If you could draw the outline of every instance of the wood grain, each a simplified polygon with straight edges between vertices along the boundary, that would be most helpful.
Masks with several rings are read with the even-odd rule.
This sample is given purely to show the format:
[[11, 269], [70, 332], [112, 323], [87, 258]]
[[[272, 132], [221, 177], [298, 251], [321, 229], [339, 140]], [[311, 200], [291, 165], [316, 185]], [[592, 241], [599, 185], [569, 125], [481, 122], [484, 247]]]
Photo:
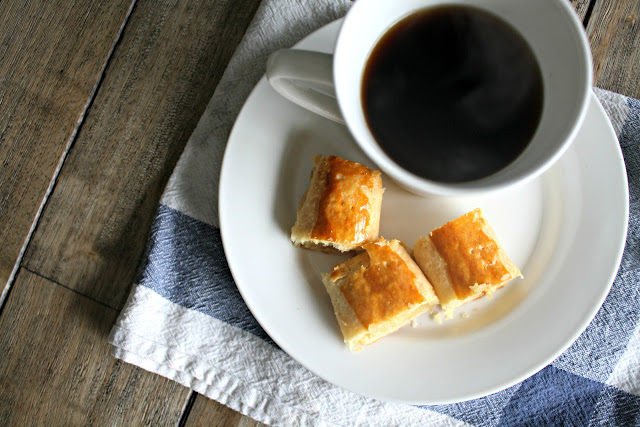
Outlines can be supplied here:
[[260, 0], [205, 0], [153, 1], [139, 0], [109, 66], [104, 80], [67, 161], [25, 258], [27, 268], [115, 308], [121, 307], [135, 276], [135, 271], [144, 249], [149, 228], [162, 191], [183, 148], [203, 112], [226, 65], [255, 11]]
[[0, 425], [175, 425], [180, 418], [183, 406], [189, 393], [188, 389], [164, 378], [119, 361], [110, 356], [110, 347], [106, 339], [117, 315], [116, 311], [22, 269], [18, 276], [0, 320]]
[[105, 2], [90, 2], [79, 0], [35, 0], [26, 2], [0, 2], [0, 166], [0, 250], [0, 291], [4, 288], [23, 246], [53, 175], [100, 77], [132, 0], [117, 0]]
[[261, 427], [266, 425], [243, 415], [221, 404], [202, 395], [198, 394], [184, 425], [187, 427], [205, 426], [218, 427], [228, 427], [232, 426], [243, 427]]
[[596, 86], [640, 99], [640, 1], [610, 0], [597, 0], [593, 9], [587, 28], [593, 56], [595, 79]]

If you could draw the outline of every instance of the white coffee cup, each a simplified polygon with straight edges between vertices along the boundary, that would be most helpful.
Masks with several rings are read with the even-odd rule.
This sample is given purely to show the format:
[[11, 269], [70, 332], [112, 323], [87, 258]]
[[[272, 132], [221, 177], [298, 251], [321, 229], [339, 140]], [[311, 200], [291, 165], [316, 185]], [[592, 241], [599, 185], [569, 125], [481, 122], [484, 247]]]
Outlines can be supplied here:
[[[528, 181], [548, 169], [566, 150], [574, 138], [586, 113], [592, 82], [591, 56], [588, 42], [582, 26], [567, 0], [410, 0], [357, 0], [343, 20], [333, 55], [290, 49], [279, 50], [270, 56], [267, 65], [267, 79], [277, 91], [294, 102], [323, 116], [346, 125], [357, 143], [376, 165], [392, 179], [411, 192], [426, 196], [461, 196], [483, 194]], [[468, 182], [446, 183], [425, 179], [406, 170], [389, 157], [376, 141], [367, 124], [361, 102], [361, 92], [363, 73], [370, 54], [378, 41], [394, 24], [411, 14], [429, 7], [454, 4], [473, 6], [490, 12], [513, 26], [529, 44], [539, 64], [542, 75], [544, 96], [541, 119], [532, 140], [518, 158], [499, 171], [486, 177]]]

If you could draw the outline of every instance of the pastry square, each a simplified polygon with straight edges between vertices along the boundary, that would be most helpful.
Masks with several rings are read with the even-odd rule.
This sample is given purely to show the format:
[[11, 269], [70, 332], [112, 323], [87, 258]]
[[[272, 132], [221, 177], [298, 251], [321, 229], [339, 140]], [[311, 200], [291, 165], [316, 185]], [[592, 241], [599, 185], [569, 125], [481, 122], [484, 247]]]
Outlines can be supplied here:
[[512, 279], [518, 276], [522, 277], [521, 273], [500, 245], [494, 231], [484, 216], [481, 209], [476, 209], [457, 218], [434, 230], [426, 237], [420, 238], [414, 246], [413, 255], [417, 263], [431, 283], [439, 299], [446, 318], [451, 318], [455, 309], [468, 302], [486, 295], [490, 296]]
[[383, 191], [381, 173], [370, 169], [358, 163], [333, 156], [314, 156], [315, 164], [308, 189], [304, 194], [298, 206], [296, 222], [292, 228], [291, 239], [296, 246], [328, 252], [347, 252], [358, 248], [363, 244], [377, 239], [378, 235]]
[[348, 348], [353, 351], [359, 351], [363, 347], [395, 331], [428, 310], [432, 309], [439, 301], [429, 282], [411, 257], [405, 245], [397, 240], [386, 241], [382, 239], [363, 245], [364, 252], [334, 267], [331, 272], [322, 274], [322, 280], [330, 296], [336, 317]]

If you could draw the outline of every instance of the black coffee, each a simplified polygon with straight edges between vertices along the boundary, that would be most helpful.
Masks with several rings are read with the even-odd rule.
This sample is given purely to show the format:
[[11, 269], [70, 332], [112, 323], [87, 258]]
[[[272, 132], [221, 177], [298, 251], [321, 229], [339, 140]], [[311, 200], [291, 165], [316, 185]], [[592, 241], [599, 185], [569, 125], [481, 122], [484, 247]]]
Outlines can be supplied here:
[[539, 123], [543, 101], [543, 84], [539, 66], [528, 44], [516, 30], [497, 16], [473, 7], [461, 6], [440, 6], [415, 13], [400, 21], [385, 34], [374, 48], [367, 63], [362, 84], [362, 102], [368, 126], [383, 150], [401, 166], [419, 176], [443, 182], [460, 182], [483, 178], [503, 168], [515, 159], [528, 145]]

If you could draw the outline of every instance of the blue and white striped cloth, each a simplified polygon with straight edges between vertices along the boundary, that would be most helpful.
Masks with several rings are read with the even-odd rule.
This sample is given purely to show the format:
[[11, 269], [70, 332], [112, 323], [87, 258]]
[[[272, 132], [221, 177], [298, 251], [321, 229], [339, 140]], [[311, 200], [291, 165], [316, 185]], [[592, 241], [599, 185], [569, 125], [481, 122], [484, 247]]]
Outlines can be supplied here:
[[228, 134], [246, 97], [263, 73], [266, 56], [277, 48], [291, 46], [308, 33], [344, 15], [351, 3], [345, 0], [316, 0], [310, 3], [293, 0], [264, 0], [233, 58], [186, 148], [167, 187], [154, 222], [139, 278], [110, 336], [116, 357], [174, 380], [261, 422], [277, 425], [518, 425], [522, 424], [617, 425], [640, 425], [640, 101], [597, 89], [595, 93], [609, 115], [620, 142], [627, 167], [630, 195], [630, 225], [622, 264], [607, 299], [587, 329], [571, 347], [546, 368], [526, 380], [499, 393], [464, 403], [422, 407], [388, 403], [366, 398], [333, 386], [306, 370], [275, 345], [250, 314], [233, 281], [225, 259], [218, 226], [217, 195], [220, 166]]

